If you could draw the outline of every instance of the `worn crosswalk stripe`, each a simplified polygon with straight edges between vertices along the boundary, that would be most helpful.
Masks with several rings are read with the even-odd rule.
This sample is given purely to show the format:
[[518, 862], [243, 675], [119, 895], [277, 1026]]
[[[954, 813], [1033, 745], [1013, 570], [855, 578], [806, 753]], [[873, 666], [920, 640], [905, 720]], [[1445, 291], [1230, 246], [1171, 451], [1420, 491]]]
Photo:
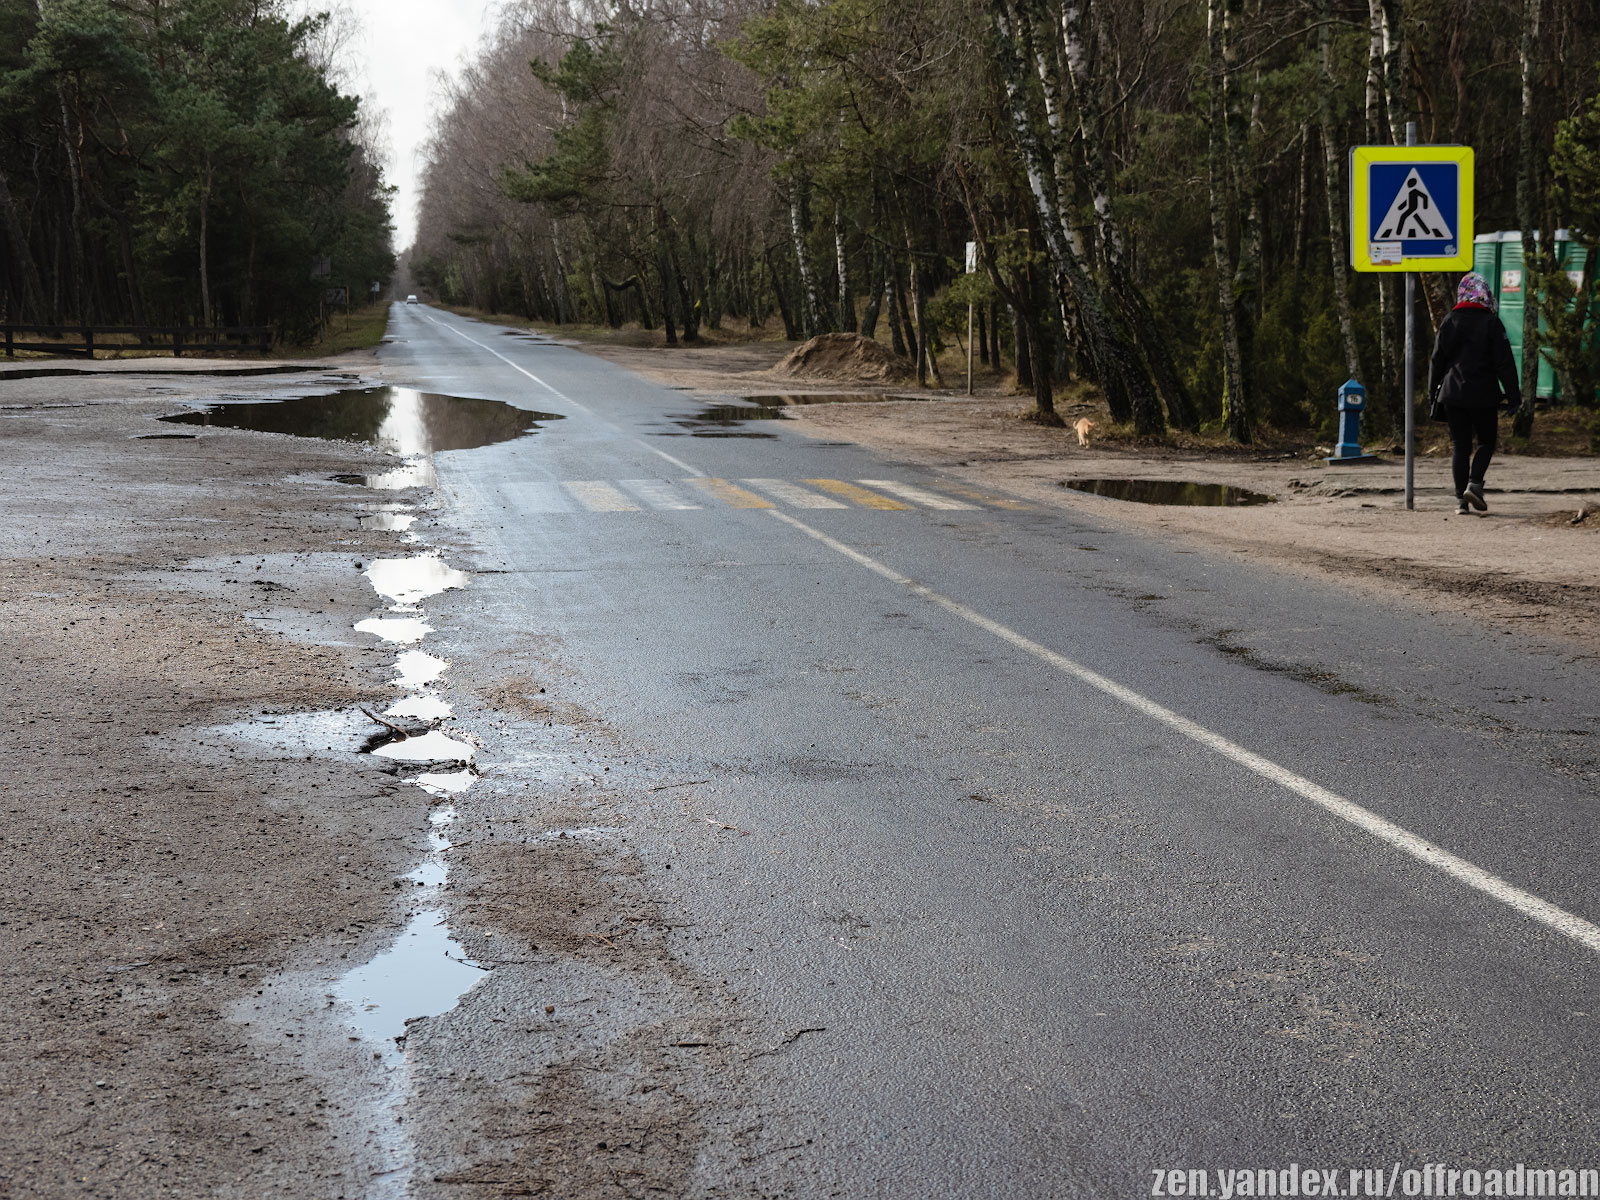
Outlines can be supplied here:
[[1034, 511], [1029, 505], [970, 487], [945, 481], [940, 484], [944, 489], [978, 502], [981, 506], [985, 505], [1013, 511]]
[[686, 482], [722, 502], [736, 508], [757, 509], [769, 509], [775, 507], [771, 502], [758, 495], [721, 478], [707, 477], [691, 479]]
[[570, 498], [558, 483], [518, 481], [504, 485], [504, 493], [521, 511], [533, 513], [564, 513], [574, 511]]
[[698, 510], [702, 506], [687, 499], [668, 481], [653, 479], [624, 479], [618, 481], [620, 487], [652, 508], [668, 510]]
[[863, 485], [881, 490], [918, 505], [941, 510], [973, 510], [975, 506], [964, 501], [953, 500], [907, 483], [890, 480], [869, 480], [858, 481]]
[[831, 479], [806, 479], [806, 483], [845, 498], [865, 507], [883, 510], [909, 510], [911, 506], [847, 482]]
[[578, 501], [591, 511], [618, 512], [633, 512], [640, 511], [639, 507], [631, 502], [616, 488], [604, 481], [565, 481], [564, 486]]
[[846, 504], [801, 487], [788, 481], [768, 478], [747, 478], [740, 481], [785, 504], [797, 508], [820, 509], [847, 509]]

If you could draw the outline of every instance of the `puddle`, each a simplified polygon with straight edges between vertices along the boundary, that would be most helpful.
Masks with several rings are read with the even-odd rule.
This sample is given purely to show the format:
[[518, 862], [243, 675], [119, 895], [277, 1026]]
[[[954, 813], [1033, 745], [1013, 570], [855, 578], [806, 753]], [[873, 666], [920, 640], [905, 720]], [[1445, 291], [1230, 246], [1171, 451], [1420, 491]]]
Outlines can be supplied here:
[[526, 410], [498, 401], [459, 397], [394, 387], [351, 388], [331, 394], [276, 401], [222, 404], [159, 418], [172, 423], [245, 429], [329, 440], [362, 442], [404, 457], [480, 447], [510, 440], [538, 431], [540, 423], [562, 419], [559, 414]]
[[328, 711], [300, 712], [262, 717], [218, 727], [212, 731], [223, 736], [282, 751], [307, 752], [361, 753], [371, 746], [375, 730], [386, 738], [391, 736], [358, 708]]
[[790, 419], [781, 405], [739, 404], [714, 405], [697, 413], [676, 415], [672, 419], [675, 424], [689, 431], [692, 437], [726, 437], [771, 438], [773, 434], [743, 429], [746, 422]]
[[820, 393], [806, 394], [793, 394], [751, 396], [745, 398], [749, 404], [772, 409], [795, 406], [897, 402], [934, 402], [932, 398], [903, 395], [864, 393], [842, 393], [834, 394]]
[[1113, 499], [1159, 505], [1200, 506], [1249, 506], [1273, 503], [1275, 498], [1269, 495], [1227, 485], [1186, 481], [1130, 479], [1080, 479], [1061, 482], [1063, 487]]
[[157, 433], [151, 434], [135, 435], [134, 440], [196, 440], [199, 435], [178, 433]]
[[793, 419], [786, 410], [791, 408], [812, 405], [878, 403], [897, 401], [916, 401], [926, 399], [912, 396], [863, 393], [801, 393], [752, 396], [739, 403], [714, 405], [697, 413], [672, 416], [674, 423], [690, 431], [690, 436], [703, 437], [771, 438], [773, 434], [743, 429], [746, 422]]
[[378, 747], [371, 752], [377, 756], [405, 762], [420, 763], [470, 763], [476, 755], [476, 748], [468, 743], [452, 738], [437, 729], [418, 736], [397, 738]]
[[358, 518], [361, 527], [372, 530], [404, 533], [408, 531], [417, 519], [415, 513], [386, 510], [382, 510]]
[[426, 721], [443, 720], [453, 715], [453, 706], [439, 697], [430, 693], [421, 693], [409, 696], [386, 709], [383, 715], [391, 717], [409, 717]]
[[418, 618], [369, 618], [356, 623], [354, 627], [357, 631], [370, 633], [389, 643], [398, 644], [413, 644], [421, 640], [435, 628]]
[[412, 782], [432, 795], [439, 796], [455, 795], [467, 789], [475, 783], [478, 777], [471, 769], [446, 773], [427, 773], [417, 776]]
[[415, 913], [394, 945], [366, 964], [351, 971], [340, 980], [335, 992], [354, 1007], [350, 1018], [355, 1027], [373, 1040], [403, 1042], [407, 1020], [446, 1013], [487, 973], [466, 957], [462, 947], [450, 937], [443, 911], [432, 909]]
[[398, 674], [392, 684], [410, 689], [421, 687], [436, 680], [442, 676], [448, 665], [445, 661], [421, 651], [411, 650], [400, 654], [396, 663]]
[[391, 611], [403, 611], [412, 608], [418, 601], [445, 591], [464, 587], [469, 579], [467, 573], [445, 566], [439, 556], [430, 554], [401, 559], [380, 559], [372, 561], [364, 573], [378, 594], [391, 602]]

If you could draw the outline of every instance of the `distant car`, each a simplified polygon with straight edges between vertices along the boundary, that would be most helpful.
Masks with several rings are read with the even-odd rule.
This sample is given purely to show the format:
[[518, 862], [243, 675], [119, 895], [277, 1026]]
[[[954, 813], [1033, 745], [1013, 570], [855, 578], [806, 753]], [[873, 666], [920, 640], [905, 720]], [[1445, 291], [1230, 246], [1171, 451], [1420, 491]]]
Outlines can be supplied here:
[[416, 294], [409, 294], [406, 298], [405, 303], [409, 305], [414, 305], [420, 303]]

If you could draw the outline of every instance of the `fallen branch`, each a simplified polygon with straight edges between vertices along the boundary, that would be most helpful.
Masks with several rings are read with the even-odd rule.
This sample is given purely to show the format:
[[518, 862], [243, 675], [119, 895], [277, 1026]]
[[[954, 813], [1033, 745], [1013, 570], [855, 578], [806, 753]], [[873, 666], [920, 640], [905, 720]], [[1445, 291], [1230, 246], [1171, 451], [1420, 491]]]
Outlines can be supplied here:
[[403, 737], [411, 736], [409, 731], [401, 726], [376, 715], [364, 707], [358, 706], [360, 711], [376, 723], [385, 726]]
[[692, 786], [713, 782], [707, 778], [702, 780], [688, 781], [677, 783], [662, 784], [649, 787], [647, 791], [653, 792], [672, 788]]

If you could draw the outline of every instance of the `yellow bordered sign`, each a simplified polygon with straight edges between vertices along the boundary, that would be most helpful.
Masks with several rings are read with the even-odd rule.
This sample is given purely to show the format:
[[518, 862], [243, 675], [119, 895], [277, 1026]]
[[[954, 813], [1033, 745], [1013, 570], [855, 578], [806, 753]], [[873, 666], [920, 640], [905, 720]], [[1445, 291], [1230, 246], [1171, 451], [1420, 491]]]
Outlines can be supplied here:
[[1460, 146], [1362, 146], [1351, 151], [1351, 257], [1355, 270], [1372, 272], [1467, 271], [1472, 268], [1474, 232], [1474, 156], [1471, 148]]

